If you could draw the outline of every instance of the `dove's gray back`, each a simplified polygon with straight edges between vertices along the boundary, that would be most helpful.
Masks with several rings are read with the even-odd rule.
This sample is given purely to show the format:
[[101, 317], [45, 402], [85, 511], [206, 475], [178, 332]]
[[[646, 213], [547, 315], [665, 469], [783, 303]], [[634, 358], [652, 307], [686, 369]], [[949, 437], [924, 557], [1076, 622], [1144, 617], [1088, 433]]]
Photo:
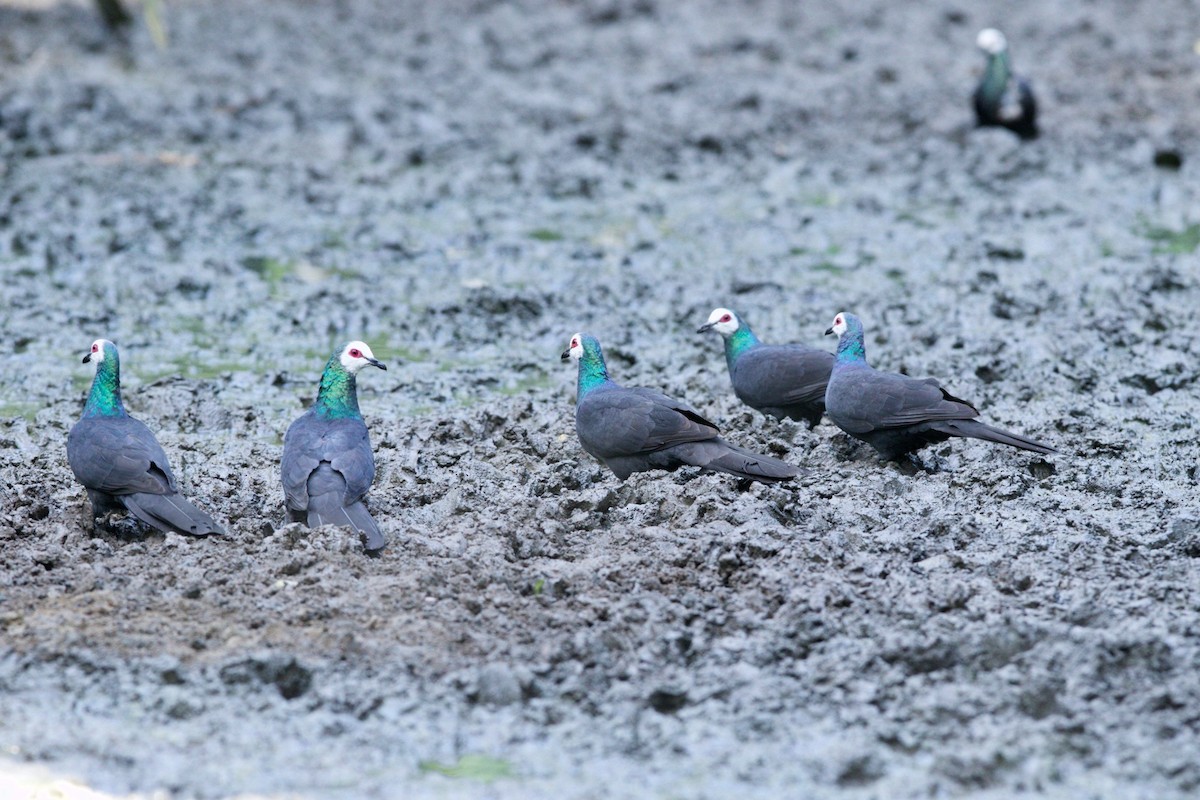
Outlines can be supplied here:
[[367, 428], [362, 419], [357, 417], [331, 418], [319, 415], [310, 410], [293, 422], [286, 433], [281, 464], [281, 476], [290, 518], [312, 526], [330, 524], [350, 526], [366, 536], [366, 550], [376, 550], [384, 545], [383, 536], [362, 502], [374, 479], [375, 466]]

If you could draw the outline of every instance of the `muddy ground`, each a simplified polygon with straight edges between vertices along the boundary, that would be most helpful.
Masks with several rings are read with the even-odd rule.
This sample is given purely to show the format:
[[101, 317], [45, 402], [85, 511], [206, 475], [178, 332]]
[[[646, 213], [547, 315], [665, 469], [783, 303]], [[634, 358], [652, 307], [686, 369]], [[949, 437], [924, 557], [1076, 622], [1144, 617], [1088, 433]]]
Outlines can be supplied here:
[[[990, 797], [1194, 797], [1200, 790], [1200, 267], [1200, 64], [1194, 3], [1048, 2], [992, 3], [584, 2], [171, 2], [169, 49], [158, 53], [140, 27], [123, 44], [106, 38], [90, 5], [0, 4], [0, 773], [27, 795], [71, 780], [107, 794], [165, 797]], [[883, 464], [834, 428], [767, 422], [732, 396], [717, 339], [693, 332], [716, 304], [741, 309], [764, 339], [833, 346], [820, 335], [839, 309], [860, 314], [876, 367], [938, 377], [995, 423], [1050, 442], [1064, 452], [1048, 459], [972, 441], [927, 449], [918, 475]], [[621, 484], [578, 448], [573, 429], [574, 374], [557, 356], [577, 329], [601, 337], [615, 378], [685, 396], [736, 440], [809, 468], [795, 485], [748, 489], [717, 475], [643, 473]], [[96, 528], [63, 453], [91, 377], [79, 357], [101, 335], [121, 346], [127, 408], [157, 431], [186, 493], [229, 526], [222, 540]], [[328, 352], [346, 338], [365, 338], [390, 368], [362, 376], [359, 393], [379, 462], [371, 506], [391, 544], [373, 560], [343, 530], [285, 527], [277, 469], [283, 431], [311, 398]], [[982, 66], [973, 35], [999, 24], [1044, 102], [1042, 139], [972, 129], [967, 98]]]

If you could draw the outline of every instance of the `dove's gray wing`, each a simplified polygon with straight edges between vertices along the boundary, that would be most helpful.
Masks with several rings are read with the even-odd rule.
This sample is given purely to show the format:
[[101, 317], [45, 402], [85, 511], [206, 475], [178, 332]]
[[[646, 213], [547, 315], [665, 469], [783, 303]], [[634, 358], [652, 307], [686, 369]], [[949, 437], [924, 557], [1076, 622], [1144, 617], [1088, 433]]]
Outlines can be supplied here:
[[308, 412], [295, 421], [286, 432], [281, 463], [281, 476], [288, 507], [300, 510], [308, 508], [308, 481], [322, 462], [326, 462], [345, 482], [341, 497], [343, 504], [357, 502], [367, 493], [374, 479], [375, 469], [367, 428], [361, 419], [325, 419]]
[[762, 345], [749, 350], [737, 358], [731, 370], [731, 381], [738, 396], [744, 403], [774, 417], [809, 421], [811, 426], [819, 422], [825, 403], [825, 393], [834, 361], [832, 353], [797, 345]]
[[610, 385], [593, 391], [577, 405], [576, 426], [580, 441], [586, 451], [603, 461], [622, 481], [634, 472], [655, 469], [674, 470], [685, 464], [765, 482], [789, 479], [799, 473], [797, 469], [781, 461], [734, 447], [719, 437], [718, 428], [686, 404], [651, 390]]
[[281, 479], [285, 496], [285, 504], [289, 509], [302, 511], [308, 509], [308, 498], [307, 483], [310, 476], [320, 464], [322, 459], [317, 446], [321, 437], [313, 427], [314, 419], [312, 413], [305, 413], [292, 423], [285, 434], [283, 451], [281, 459]]
[[130, 417], [87, 417], [78, 421], [68, 435], [67, 451], [69, 464], [80, 483], [89, 489], [111, 495], [119, 495], [135, 493], [165, 494], [177, 492], [177, 486], [163, 450], [151, 432], [143, 423]]
[[827, 411], [835, 423], [844, 431], [871, 444], [886, 458], [898, 458], [915, 449], [956, 437], [976, 438], [1044, 454], [1055, 452], [1053, 448], [1024, 436], [987, 425], [977, 420], [978, 412], [971, 404], [950, 394], [934, 379], [917, 379], [895, 374], [877, 372], [866, 366], [835, 370], [827, 400]]
[[346, 505], [360, 501], [368, 492], [374, 480], [375, 474], [375, 463], [369, 439], [368, 430], [362, 420], [346, 420], [346, 422], [357, 422], [357, 426], [347, 425], [344, 433], [339, 434], [338, 441], [346, 443], [330, 461], [331, 467], [343, 476], [346, 483], [343, 500]]
[[327, 419], [308, 412], [293, 423], [285, 436], [281, 473], [286, 503], [293, 519], [305, 520], [310, 527], [327, 524], [348, 526], [365, 535], [367, 551], [378, 550], [385, 542], [381, 532], [362, 502], [374, 479], [375, 467], [367, 429], [362, 420], [357, 418]]
[[868, 367], [841, 370], [836, 378], [836, 395], [827, 401], [827, 409], [840, 428], [851, 434], [864, 434], [884, 429], [903, 427], [939, 420], [965, 420], [978, 416], [978, 411], [968, 403], [949, 394], [933, 379], [916, 379], [896, 374], [878, 372]]
[[685, 404], [677, 402], [660, 393], [645, 389], [612, 386], [595, 390], [578, 405], [576, 417], [576, 426], [580, 441], [586, 451], [600, 459], [643, 454], [676, 444], [711, 439], [719, 434], [718, 428]]
[[77, 478], [88, 490], [94, 512], [104, 511], [118, 503], [143, 522], [160, 530], [200, 535], [225, 533], [210, 515], [193, 505], [179, 493], [164, 451], [148, 428], [138, 420], [126, 417], [86, 417], [77, 422], [68, 435], [68, 460]]

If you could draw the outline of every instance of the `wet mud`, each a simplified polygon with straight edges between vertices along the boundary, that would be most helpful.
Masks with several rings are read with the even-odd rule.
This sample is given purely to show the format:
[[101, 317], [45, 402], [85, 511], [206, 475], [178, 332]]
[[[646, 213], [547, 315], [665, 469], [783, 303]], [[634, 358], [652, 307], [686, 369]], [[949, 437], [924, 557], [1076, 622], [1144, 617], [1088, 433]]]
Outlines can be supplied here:
[[[953, 797], [1193, 797], [1200, 788], [1200, 317], [1199, 65], [1191, 3], [1016, 3], [999, 19], [989, 4], [629, 2], [239, 3], [169, 2], [170, 47], [159, 53], [139, 28], [123, 43], [108, 40], [89, 5], [0, 4], [0, 767], [28, 790], [64, 778], [116, 795], [199, 797]], [[841, 309], [862, 316], [876, 367], [939, 379], [992, 423], [1053, 444], [1062, 454], [1045, 458], [968, 440], [926, 449], [919, 472], [888, 465], [832, 427], [777, 423], [737, 404], [716, 338], [694, 332], [717, 305], [739, 309], [763, 339], [833, 347], [821, 334]], [[685, 397], [737, 443], [807, 468], [793, 485], [749, 487], [689, 470], [616, 479], [580, 449], [573, 431], [574, 372], [557, 355], [581, 329], [601, 338], [615, 379]], [[96, 526], [65, 460], [65, 441], [91, 380], [79, 357], [98, 336], [121, 346], [126, 407], [158, 433], [185, 493], [229, 528], [219, 540]], [[284, 430], [311, 400], [328, 353], [351, 337], [366, 340], [390, 369], [360, 376], [359, 392], [379, 467], [369, 504], [390, 543], [374, 560], [344, 530], [286, 525], [277, 470]], [[1041, 138], [973, 128], [968, 96], [982, 68], [974, 32], [1001, 26], [1042, 101]]]

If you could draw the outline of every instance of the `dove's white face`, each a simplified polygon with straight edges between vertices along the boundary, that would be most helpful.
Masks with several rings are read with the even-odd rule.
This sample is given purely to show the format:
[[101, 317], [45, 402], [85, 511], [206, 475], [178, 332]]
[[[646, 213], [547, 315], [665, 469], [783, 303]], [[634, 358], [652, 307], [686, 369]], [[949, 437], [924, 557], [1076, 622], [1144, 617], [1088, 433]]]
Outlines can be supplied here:
[[714, 330], [726, 337], [734, 333], [739, 327], [739, 322], [737, 316], [730, 310], [723, 308], [716, 308], [711, 313], [707, 321], [706, 325], [709, 329]]
[[998, 30], [993, 28], [988, 28], [980, 31], [977, 37], [977, 47], [984, 52], [990, 55], [996, 55], [1007, 49], [1006, 37]]
[[100, 363], [104, 361], [105, 357], [105, 346], [112, 343], [107, 340], [103, 339], [97, 339], [92, 343], [89, 353], [84, 357], [83, 362], [92, 364], [94, 367], [98, 367]]
[[341, 354], [340, 361], [344, 368], [352, 374], [356, 373], [364, 367], [370, 365], [386, 370], [386, 366], [375, 358], [369, 346], [361, 341], [353, 341], [346, 345]]
[[573, 361], [577, 362], [582, 358], [583, 352], [583, 342], [581, 333], [576, 333], [571, 338], [569, 346], [565, 354]]
[[847, 331], [848, 326], [845, 320], [845, 312], [839, 312], [835, 318], [831, 327], [832, 333], [840, 336]]

